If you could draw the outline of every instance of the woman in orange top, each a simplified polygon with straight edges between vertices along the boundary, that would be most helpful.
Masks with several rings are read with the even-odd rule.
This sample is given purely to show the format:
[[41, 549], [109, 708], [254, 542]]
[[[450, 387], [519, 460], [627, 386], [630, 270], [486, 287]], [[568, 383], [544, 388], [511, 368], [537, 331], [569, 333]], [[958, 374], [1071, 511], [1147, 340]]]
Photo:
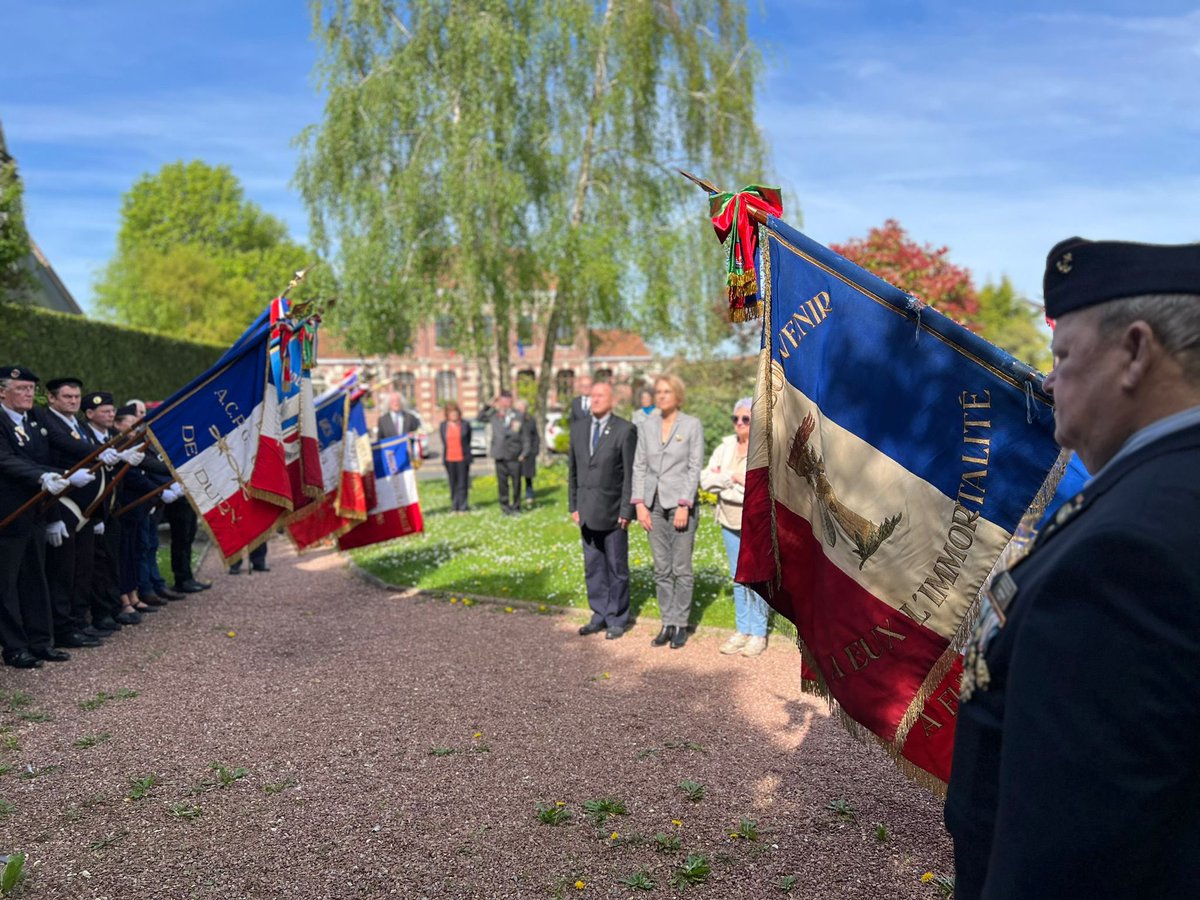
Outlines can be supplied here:
[[469, 510], [468, 499], [470, 476], [469, 472], [472, 459], [471, 452], [471, 424], [463, 419], [458, 403], [451, 401], [444, 405], [444, 420], [439, 427], [443, 450], [444, 465], [447, 471], [451, 493], [452, 511], [463, 514]]

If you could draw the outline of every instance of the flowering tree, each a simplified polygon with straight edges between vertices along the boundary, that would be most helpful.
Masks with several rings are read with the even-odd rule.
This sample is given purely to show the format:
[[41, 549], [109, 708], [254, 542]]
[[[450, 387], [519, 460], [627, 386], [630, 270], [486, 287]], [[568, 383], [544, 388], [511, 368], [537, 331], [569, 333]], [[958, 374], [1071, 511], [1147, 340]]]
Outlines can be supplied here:
[[833, 250], [892, 284], [916, 296], [939, 311], [972, 328], [976, 327], [975, 320], [979, 312], [979, 299], [968, 269], [954, 265], [947, 259], [948, 247], [935, 248], [930, 245], [921, 245], [910, 239], [897, 220], [888, 219], [881, 228], [872, 228], [865, 239], [852, 239], [842, 244], [831, 244]]

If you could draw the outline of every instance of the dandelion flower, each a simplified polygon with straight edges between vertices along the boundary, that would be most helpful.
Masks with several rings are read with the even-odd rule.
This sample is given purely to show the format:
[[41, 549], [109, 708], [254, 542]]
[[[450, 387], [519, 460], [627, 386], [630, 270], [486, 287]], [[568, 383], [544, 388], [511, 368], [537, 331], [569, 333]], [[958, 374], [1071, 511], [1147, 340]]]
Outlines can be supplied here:
[[478, 739], [482, 737], [483, 733], [479, 731], [478, 731], [473, 734], [473, 739]]
[[457, 604], [459, 599], [455, 597], [451, 597], [449, 601], [453, 604]]
[[728, 834], [730, 838], [736, 839], [740, 836], [738, 832], [732, 832]]
[[681, 820], [676, 819], [672, 819], [672, 824], [678, 827], [683, 825], [681, 824], [683, 824]]
[[619, 833], [617, 831], [613, 831], [611, 835], [611, 839], [616, 841], [619, 837]]
[[578, 880], [574, 883], [577, 890], [583, 890], [586, 886], [584, 880]]
[[236, 633], [237, 634], [235, 630], [230, 630], [226, 633], [228, 637], [232, 638], [236, 637]]
[[921, 883], [928, 883], [934, 879], [934, 873], [927, 871], [920, 878]]
[[562, 807], [566, 804], [562, 801], [556, 801], [555, 804], [556, 807]]
[[505, 612], [508, 613], [513, 613], [514, 611], [513, 607], [509, 606], [505, 607]]

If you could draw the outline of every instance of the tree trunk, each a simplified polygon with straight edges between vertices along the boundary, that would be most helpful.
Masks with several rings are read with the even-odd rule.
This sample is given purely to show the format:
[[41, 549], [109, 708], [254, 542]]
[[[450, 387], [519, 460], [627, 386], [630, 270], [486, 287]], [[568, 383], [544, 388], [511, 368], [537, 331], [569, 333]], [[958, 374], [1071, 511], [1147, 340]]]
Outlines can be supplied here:
[[[591, 170], [595, 147], [595, 134], [600, 114], [600, 107], [607, 89], [607, 62], [608, 46], [614, 12], [617, 0], [608, 0], [601, 29], [597, 50], [588, 119], [580, 156], [580, 168], [569, 221], [567, 243], [568, 249], [574, 233], [582, 222], [587, 195], [591, 185]], [[558, 278], [546, 324], [546, 333], [538, 381], [536, 405], [537, 422], [544, 418], [549, 390], [553, 374], [558, 332], [564, 311], [570, 309], [571, 291], [574, 281], [574, 264], [563, 267], [557, 274]], [[584, 318], [585, 332], [587, 323], [585, 314]], [[569, 248], [568, 260], [572, 258]]]

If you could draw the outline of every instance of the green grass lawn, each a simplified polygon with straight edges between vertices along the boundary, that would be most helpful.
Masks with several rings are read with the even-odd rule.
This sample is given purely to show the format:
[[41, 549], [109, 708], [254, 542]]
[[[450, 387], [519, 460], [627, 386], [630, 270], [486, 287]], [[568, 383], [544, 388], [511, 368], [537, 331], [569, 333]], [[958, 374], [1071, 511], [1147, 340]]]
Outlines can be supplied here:
[[[388, 583], [439, 592], [461, 592], [587, 609], [580, 534], [567, 513], [566, 463], [562, 462], [540, 469], [535, 484], [537, 507], [511, 519], [500, 514], [495, 476], [474, 478], [469, 499], [473, 509], [469, 515], [450, 514], [448, 483], [444, 480], [419, 482], [420, 498], [426, 532], [352, 553], [360, 566]], [[733, 628], [734, 610], [727, 559], [713, 508], [703, 506], [694, 555], [695, 584], [692, 623]], [[659, 617], [654, 588], [650, 548], [646, 534], [636, 524], [630, 528], [631, 604], [633, 615]]]

